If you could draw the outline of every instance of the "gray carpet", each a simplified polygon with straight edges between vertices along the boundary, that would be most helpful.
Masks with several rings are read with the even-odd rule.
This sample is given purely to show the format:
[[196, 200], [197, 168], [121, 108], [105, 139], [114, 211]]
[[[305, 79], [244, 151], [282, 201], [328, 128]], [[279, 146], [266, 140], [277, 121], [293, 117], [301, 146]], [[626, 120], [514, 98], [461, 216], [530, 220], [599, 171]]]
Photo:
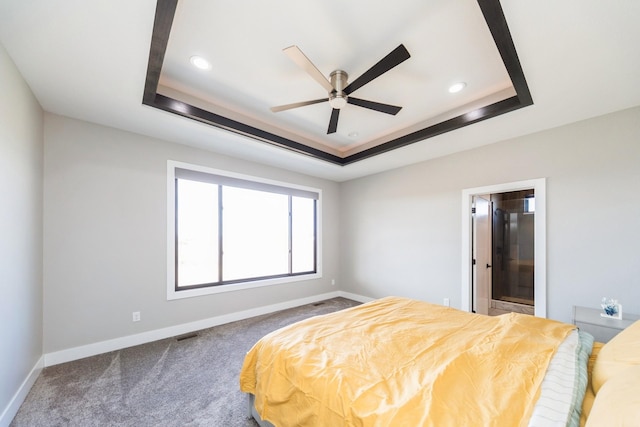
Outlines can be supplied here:
[[197, 337], [181, 340], [175, 338], [167, 339], [45, 368], [22, 405], [11, 426], [190, 426], [253, 427], [258, 425], [248, 415], [246, 396], [239, 391], [239, 373], [245, 354], [260, 337], [272, 331], [302, 319], [354, 306], [359, 303], [343, 298], [336, 298], [320, 303], [307, 305], [199, 331]]

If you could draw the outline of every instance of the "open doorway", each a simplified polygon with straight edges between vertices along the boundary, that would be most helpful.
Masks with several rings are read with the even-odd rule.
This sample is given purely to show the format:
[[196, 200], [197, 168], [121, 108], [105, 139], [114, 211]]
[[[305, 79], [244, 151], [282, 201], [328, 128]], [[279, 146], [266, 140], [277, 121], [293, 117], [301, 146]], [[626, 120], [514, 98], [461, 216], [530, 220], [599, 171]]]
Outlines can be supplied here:
[[[478, 242], [477, 232], [483, 229], [482, 222], [474, 224], [475, 220], [472, 207], [485, 204], [486, 214], [484, 227], [488, 227], [489, 222], [493, 228], [493, 218], [492, 195], [520, 192], [506, 197], [514, 199], [519, 195], [535, 194], [535, 201], [523, 201], [523, 211], [520, 215], [524, 217], [524, 211], [534, 209], [535, 215], [528, 214], [527, 218], [519, 220], [525, 227], [533, 225], [533, 248], [523, 250], [521, 259], [527, 259], [531, 261], [520, 263], [511, 263], [509, 259], [513, 250], [519, 251], [518, 245], [515, 249], [503, 244], [503, 259], [498, 261], [504, 262], [506, 274], [518, 275], [522, 272], [523, 281], [516, 281], [515, 290], [513, 298], [533, 299], [533, 313], [539, 317], [546, 317], [546, 194], [545, 179], [536, 179], [462, 190], [462, 288], [461, 309], [468, 311], [489, 311], [493, 298], [493, 276], [494, 248], [485, 248], [484, 259], [474, 252], [474, 240]], [[512, 220], [518, 220], [518, 212], [502, 212], [501, 226], [512, 227]], [[490, 275], [491, 288], [478, 289], [473, 279], [484, 276]], [[506, 237], [509, 242], [518, 235], [511, 234]], [[485, 229], [485, 233], [493, 233]], [[495, 293], [501, 293], [499, 288]], [[532, 262], [530, 256], [533, 252]]]
[[534, 298], [534, 277], [535, 261], [534, 257], [535, 205], [535, 189], [522, 190], [472, 196], [472, 310], [480, 314], [497, 315], [509, 312], [516, 312], [533, 315], [535, 303]]

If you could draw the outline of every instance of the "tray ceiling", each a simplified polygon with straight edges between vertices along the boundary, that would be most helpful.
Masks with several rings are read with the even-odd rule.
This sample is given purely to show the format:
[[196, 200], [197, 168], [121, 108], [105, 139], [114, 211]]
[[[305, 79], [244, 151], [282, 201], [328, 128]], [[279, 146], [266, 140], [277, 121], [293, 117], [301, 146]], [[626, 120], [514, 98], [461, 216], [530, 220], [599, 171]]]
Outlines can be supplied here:
[[[640, 36], [640, 1], [605, 2], [598, 0], [501, 1], [506, 21], [496, 1], [417, 2], [398, 0], [390, 10], [381, 2], [286, 2], [265, 2], [273, 11], [254, 1], [181, 0], [167, 25], [157, 25], [158, 0], [79, 1], [75, 0], [0, 0], [0, 42], [46, 112], [212, 152], [233, 163], [233, 158], [341, 182], [520, 137], [640, 105], [640, 86], [634, 83], [640, 73], [640, 55], [635, 54]], [[412, 57], [355, 92], [355, 97], [404, 107], [395, 117], [351, 105], [349, 113], [361, 115], [356, 119], [342, 111], [336, 134], [326, 136], [330, 110], [324, 103], [273, 114], [268, 110], [271, 106], [326, 96], [324, 89], [281, 51], [295, 43], [325, 75], [341, 67], [354, 79], [400, 44], [404, 44]], [[475, 73], [493, 64], [504, 68], [517, 95], [456, 116], [456, 109], [476, 88]], [[437, 112], [422, 111], [428, 124], [376, 147], [366, 148], [374, 126], [390, 131], [422, 103]], [[194, 47], [184, 48], [176, 63], [192, 76], [177, 86], [178, 77], [170, 75], [172, 50], [180, 32], [198, 34], [208, 26], [207, 41], [192, 37]], [[208, 55], [212, 68], [204, 72], [190, 68], [189, 57], [194, 54]], [[198, 20], [188, 24], [181, 16], [182, 7], [203, 8]], [[449, 83], [466, 80], [467, 88], [454, 96], [447, 93]], [[466, 40], [485, 44], [463, 50], [450, 44]], [[154, 27], [168, 28], [165, 41], [152, 39]], [[519, 109], [530, 101], [521, 87], [529, 88], [535, 105]], [[465, 60], [466, 65], [445, 70], [445, 65]], [[217, 80], [222, 78], [234, 80], [239, 89]], [[485, 32], [469, 36], [465, 33], [479, 27]], [[451, 6], [467, 12], [446, 13]], [[439, 111], [452, 117], [442, 123]], [[245, 6], [242, 11], [234, 10], [236, 2]], [[255, 73], [252, 80], [239, 73]], [[222, 71], [239, 76], [220, 76]], [[410, 84], [414, 91], [401, 88]]]
[[[401, 147], [532, 104], [532, 100], [508, 27], [498, 0], [369, 2], [361, 0], [346, 2], [335, 0], [311, 3], [288, 0], [279, 2], [276, 9], [272, 3], [256, 0], [228, 2], [158, 0], [143, 102], [151, 106], [340, 165], [344, 165]], [[333, 70], [345, 70], [352, 82], [402, 43], [411, 57], [365, 85], [352, 94], [358, 98], [403, 107], [396, 116], [349, 104], [341, 109], [336, 133], [326, 134], [333, 107], [325, 102], [274, 113], [269, 107], [328, 97], [327, 91], [282, 51], [289, 46], [297, 46], [327, 79]], [[195, 68], [189, 60], [195, 55], [206, 59], [211, 65], [205, 70]], [[461, 82], [466, 85], [462, 91], [450, 94], [449, 86]]]

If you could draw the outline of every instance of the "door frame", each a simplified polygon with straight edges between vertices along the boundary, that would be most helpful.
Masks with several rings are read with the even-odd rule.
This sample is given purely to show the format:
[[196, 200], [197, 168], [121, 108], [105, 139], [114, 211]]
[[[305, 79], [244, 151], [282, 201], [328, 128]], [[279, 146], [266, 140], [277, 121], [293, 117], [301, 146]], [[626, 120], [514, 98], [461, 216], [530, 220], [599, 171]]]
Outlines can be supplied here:
[[472, 198], [476, 195], [499, 193], [529, 189], [533, 188], [535, 195], [534, 242], [534, 303], [535, 317], [547, 317], [546, 300], [546, 178], [535, 179], [499, 184], [462, 190], [462, 244], [461, 269], [462, 273], [461, 294], [461, 310], [466, 311], [471, 311], [472, 303], [472, 238]]

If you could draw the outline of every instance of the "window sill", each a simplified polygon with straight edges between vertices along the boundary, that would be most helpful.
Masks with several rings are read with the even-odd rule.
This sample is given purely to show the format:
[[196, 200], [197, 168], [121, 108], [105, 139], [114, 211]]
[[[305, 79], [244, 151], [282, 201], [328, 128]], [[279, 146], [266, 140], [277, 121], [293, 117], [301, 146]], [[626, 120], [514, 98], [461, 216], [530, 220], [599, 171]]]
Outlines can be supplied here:
[[232, 284], [181, 290], [175, 291], [173, 280], [168, 284], [167, 291], [167, 300], [173, 300], [230, 292], [261, 287], [265, 287], [287, 283], [306, 281], [322, 278], [320, 273], [306, 275], [286, 277], [254, 281], [250, 281]]

